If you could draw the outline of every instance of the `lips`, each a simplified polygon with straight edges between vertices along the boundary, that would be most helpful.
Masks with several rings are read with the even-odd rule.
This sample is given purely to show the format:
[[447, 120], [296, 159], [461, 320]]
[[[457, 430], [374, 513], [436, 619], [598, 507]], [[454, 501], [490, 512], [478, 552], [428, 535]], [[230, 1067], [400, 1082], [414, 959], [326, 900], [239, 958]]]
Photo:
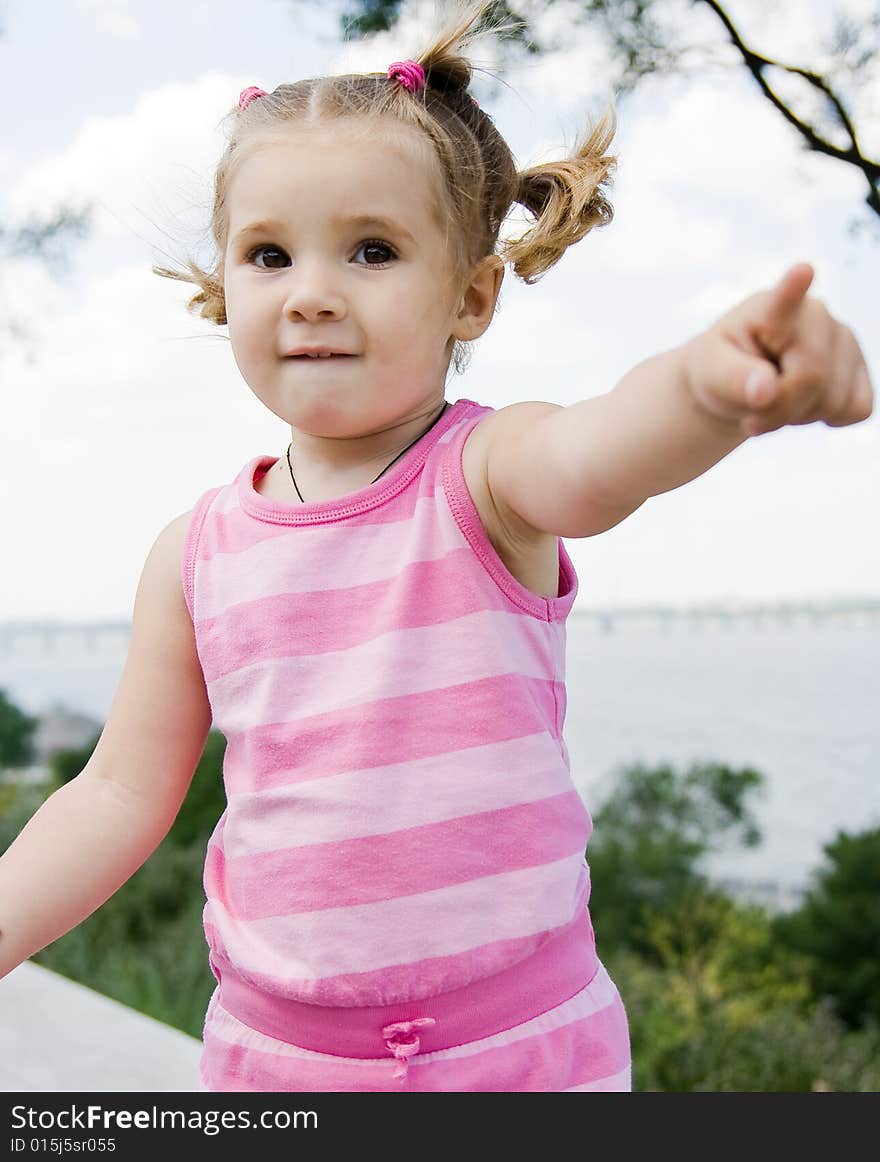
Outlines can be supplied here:
[[313, 349], [301, 349], [288, 353], [287, 357], [291, 358], [316, 360], [321, 359], [343, 358], [352, 357], [350, 353], [324, 348], [315, 348]]

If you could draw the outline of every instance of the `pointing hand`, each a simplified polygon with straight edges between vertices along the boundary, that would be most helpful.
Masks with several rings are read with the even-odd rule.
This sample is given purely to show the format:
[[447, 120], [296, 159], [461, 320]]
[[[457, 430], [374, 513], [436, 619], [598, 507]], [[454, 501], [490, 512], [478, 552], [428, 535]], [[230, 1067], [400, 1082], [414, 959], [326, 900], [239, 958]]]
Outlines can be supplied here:
[[744, 435], [753, 436], [773, 431], [787, 424], [799, 425], [821, 420], [832, 428], [865, 421], [873, 411], [873, 390], [865, 358], [851, 329], [834, 318], [820, 300], [806, 296], [815, 272], [808, 263], [795, 264], [772, 289], [748, 297], [682, 348], [687, 387], [698, 405], [717, 418], [738, 422]]

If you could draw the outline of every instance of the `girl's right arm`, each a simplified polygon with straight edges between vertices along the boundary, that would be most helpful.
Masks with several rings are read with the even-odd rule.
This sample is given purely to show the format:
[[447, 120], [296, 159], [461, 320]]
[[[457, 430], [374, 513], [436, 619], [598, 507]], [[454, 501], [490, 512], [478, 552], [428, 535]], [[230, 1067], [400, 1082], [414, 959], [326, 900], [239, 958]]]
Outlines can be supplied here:
[[78, 776], [50, 795], [0, 859], [0, 977], [86, 919], [139, 869], [167, 835], [182, 804], [205, 745], [211, 722], [211, 711], [196, 649], [192, 622], [183, 595], [180, 564], [190, 511], [176, 518], [158, 535], [145, 561], [135, 599], [128, 656], [105, 727], [91, 757]]

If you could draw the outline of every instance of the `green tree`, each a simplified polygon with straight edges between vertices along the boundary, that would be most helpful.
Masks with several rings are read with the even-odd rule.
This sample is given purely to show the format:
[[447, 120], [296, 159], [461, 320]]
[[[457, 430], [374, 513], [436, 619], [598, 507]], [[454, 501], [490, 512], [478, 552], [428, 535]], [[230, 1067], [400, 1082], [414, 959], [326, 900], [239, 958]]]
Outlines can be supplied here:
[[676, 906], [646, 917], [643, 937], [651, 956], [640, 956], [627, 951], [606, 960], [610, 973], [625, 999], [633, 1054], [633, 1088], [675, 1092], [707, 1091], [800, 1092], [822, 1089], [873, 1092], [880, 1084], [880, 1030], [849, 1033], [826, 1000], [816, 1004], [807, 974], [808, 959], [779, 946], [774, 939], [772, 918], [758, 905], [738, 905], [718, 890], [697, 889], [683, 895]]
[[607, 953], [624, 948], [652, 958], [657, 952], [645, 929], [655, 914], [676, 911], [683, 900], [711, 892], [708, 879], [699, 866], [705, 855], [732, 840], [750, 848], [760, 843], [761, 834], [747, 803], [748, 796], [764, 786], [764, 776], [749, 767], [737, 771], [718, 763], [695, 763], [683, 774], [666, 765], [649, 768], [638, 763], [615, 775], [614, 790], [594, 816], [594, 831], [586, 853], [594, 892], [589, 905], [598, 940]]
[[823, 848], [827, 862], [813, 874], [813, 884], [797, 910], [777, 917], [774, 924], [776, 938], [785, 947], [809, 957], [809, 974], [816, 996], [830, 998], [839, 1017], [851, 1028], [880, 1026], [880, 827], [854, 835], [841, 832]]
[[33, 763], [35, 756], [33, 741], [33, 735], [38, 725], [38, 719], [28, 715], [9, 700], [5, 691], [0, 688], [0, 768], [21, 768]]

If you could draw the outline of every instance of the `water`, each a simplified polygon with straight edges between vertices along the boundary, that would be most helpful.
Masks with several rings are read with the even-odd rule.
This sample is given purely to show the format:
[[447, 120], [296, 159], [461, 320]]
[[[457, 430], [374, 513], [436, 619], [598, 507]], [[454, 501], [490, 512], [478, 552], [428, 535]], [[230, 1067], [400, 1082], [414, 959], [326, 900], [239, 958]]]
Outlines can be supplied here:
[[[767, 777], [766, 795], [753, 804], [765, 837], [758, 850], [722, 852], [711, 859], [709, 870], [729, 885], [753, 885], [757, 897], [772, 883], [776, 899], [794, 898], [822, 859], [822, 847], [840, 830], [855, 832], [880, 825], [880, 681], [880, 620], [874, 618], [751, 622], [747, 619], [702, 623], [675, 618], [665, 629], [660, 619], [617, 619], [611, 632], [603, 632], [594, 618], [573, 614], [568, 623], [566, 737], [574, 782], [591, 812], [595, 812], [613, 785], [616, 769], [637, 761], [651, 765], [666, 761], [682, 769], [696, 760], [755, 767]], [[55, 702], [105, 722], [125, 660], [128, 628], [91, 633], [61, 629], [53, 634], [15, 633], [0, 641], [0, 687], [29, 714], [42, 713]]]
[[570, 619], [568, 638], [568, 707], [565, 730], [574, 780], [589, 809], [599, 804], [613, 783], [613, 771], [619, 764], [668, 762], [681, 768], [699, 760], [754, 767], [766, 777], [765, 794], [752, 805], [765, 837], [759, 849], [726, 851], [710, 859], [709, 869], [721, 879], [775, 883], [792, 895], [806, 885], [810, 872], [823, 861], [822, 847], [840, 830], [856, 832], [880, 825], [880, 684], [877, 676], [880, 659], [880, 624], [877, 620], [801, 623], [768, 620], [758, 627], [746, 619], [702, 626], [679, 624], [665, 632], [660, 624], [627, 625], [625, 619], [615, 631], [604, 635], [578, 619]]

